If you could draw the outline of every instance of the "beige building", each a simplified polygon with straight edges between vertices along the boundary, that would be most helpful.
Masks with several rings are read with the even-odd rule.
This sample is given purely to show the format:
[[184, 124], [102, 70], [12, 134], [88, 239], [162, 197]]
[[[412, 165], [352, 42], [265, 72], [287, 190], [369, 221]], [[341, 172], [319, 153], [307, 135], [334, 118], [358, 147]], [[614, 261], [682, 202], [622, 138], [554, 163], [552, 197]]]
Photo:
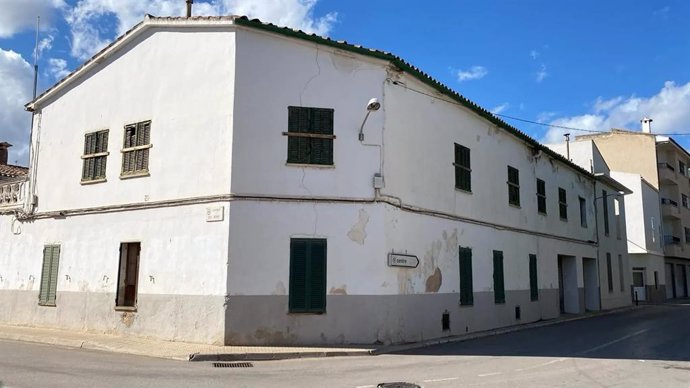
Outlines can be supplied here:
[[[651, 134], [651, 119], [645, 118], [642, 122], [642, 132], [614, 129], [607, 133], [575, 137], [575, 142], [593, 141], [601, 153], [613, 176], [635, 192], [635, 199], [626, 201], [629, 237], [628, 245], [633, 273], [633, 282], [639, 298], [656, 301], [666, 298], [680, 298], [689, 296], [688, 281], [690, 261], [690, 184], [688, 169], [690, 163], [690, 154], [672, 138]], [[636, 230], [641, 231], [639, 241], [634, 240]], [[663, 258], [658, 254], [663, 251]]]

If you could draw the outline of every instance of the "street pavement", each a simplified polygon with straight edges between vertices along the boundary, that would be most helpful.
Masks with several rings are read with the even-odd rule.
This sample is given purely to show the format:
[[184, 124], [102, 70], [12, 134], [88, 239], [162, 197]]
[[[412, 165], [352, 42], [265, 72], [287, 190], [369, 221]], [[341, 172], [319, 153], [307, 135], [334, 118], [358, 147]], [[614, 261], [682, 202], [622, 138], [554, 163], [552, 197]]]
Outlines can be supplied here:
[[380, 383], [409, 382], [424, 387], [643, 387], [690, 387], [690, 306], [647, 306], [630, 311], [466, 341], [433, 346], [384, 355], [252, 362], [253, 367], [235, 368], [214, 368], [211, 362], [187, 362], [11, 341], [0, 340], [0, 387], [187, 387], [192, 386], [215, 387], [329, 387], [374, 388]]

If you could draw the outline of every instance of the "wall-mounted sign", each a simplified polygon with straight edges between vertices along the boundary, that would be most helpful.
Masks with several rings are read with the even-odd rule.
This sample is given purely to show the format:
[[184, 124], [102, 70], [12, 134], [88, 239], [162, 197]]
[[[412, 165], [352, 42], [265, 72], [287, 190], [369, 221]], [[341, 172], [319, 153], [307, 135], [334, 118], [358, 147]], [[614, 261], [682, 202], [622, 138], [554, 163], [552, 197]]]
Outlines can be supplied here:
[[224, 217], [224, 207], [222, 206], [219, 206], [215, 207], [207, 207], [206, 210], [206, 221], [209, 222], [214, 222], [223, 221]]
[[419, 260], [417, 256], [405, 254], [389, 253], [388, 256], [388, 265], [392, 267], [399, 267], [416, 268], [419, 264]]

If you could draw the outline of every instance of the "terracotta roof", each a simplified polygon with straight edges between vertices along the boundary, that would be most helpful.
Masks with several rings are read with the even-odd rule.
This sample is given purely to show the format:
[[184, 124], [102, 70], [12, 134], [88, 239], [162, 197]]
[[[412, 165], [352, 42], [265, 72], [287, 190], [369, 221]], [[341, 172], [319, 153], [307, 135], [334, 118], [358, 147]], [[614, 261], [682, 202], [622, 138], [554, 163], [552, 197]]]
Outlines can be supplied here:
[[12, 178], [24, 176], [28, 175], [28, 168], [14, 165], [4, 165], [0, 164], [0, 177], [8, 177]]
[[389, 52], [367, 48], [349, 43], [343, 40], [337, 41], [314, 34], [309, 34], [299, 30], [263, 22], [258, 19], [250, 19], [245, 16], [211, 16], [179, 17], [157, 17], [147, 14], [144, 20], [130, 29], [74, 71], [26, 105], [27, 109], [33, 109], [31, 105], [37, 102], [61, 84], [70, 79], [80, 70], [98, 59], [119, 42], [132, 35], [138, 29], [148, 25], [150, 21], [195, 21], [220, 22], [227, 21], [237, 25], [270, 32], [348, 51], [386, 61], [431, 87], [492, 123], [522, 140], [530, 147], [540, 150], [582, 174], [594, 179], [594, 177], [590, 172], [571, 162], [563, 156], [540, 143], [528, 135], [499, 118], [484, 108], [471, 101], [400, 57]]

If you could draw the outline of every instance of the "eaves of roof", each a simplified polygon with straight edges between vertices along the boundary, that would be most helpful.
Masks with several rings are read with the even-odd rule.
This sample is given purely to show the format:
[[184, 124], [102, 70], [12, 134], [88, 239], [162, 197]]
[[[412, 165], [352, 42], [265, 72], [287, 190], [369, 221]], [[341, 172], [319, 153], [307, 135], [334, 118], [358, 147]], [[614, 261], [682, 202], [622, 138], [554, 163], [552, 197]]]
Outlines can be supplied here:
[[657, 145], [664, 144], [668, 144], [674, 146], [679, 151], [684, 154], [685, 154], [686, 157], [690, 158], [690, 153], [683, 147], [672, 138], [668, 136], [668, 140], [656, 141]]
[[134, 26], [66, 77], [47, 90], [35, 99], [26, 105], [27, 110], [32, 110], [35, 103], [46, 97], [63, 83], [76, 76], [78, 72], [98, 61], [103, 56], [131, 38], [144, 27], [151, 24], [150, 21], [230, 21], [236, 25], [278, 34], [323, 45], [386, 61], [463, 106], [469, 109], [478, 115], [523, 141], [530, 147], [543, 152], [589, 178], [594, 179], [594, 175], [537, 141], [523, 132], [507, 123], [480, 106], [466, 98], [400, 57], [388, 52], [367, 48], [342, 41], [337, 41], [314, 34], [308, 34], [300, 30], [277, 26], [270, 23], [264, 23], [257, 19], [250, 19], [244, 16], [194, 17], [190, 18], [180, 17], [157, 17], [146, 15], [145, 20]]

